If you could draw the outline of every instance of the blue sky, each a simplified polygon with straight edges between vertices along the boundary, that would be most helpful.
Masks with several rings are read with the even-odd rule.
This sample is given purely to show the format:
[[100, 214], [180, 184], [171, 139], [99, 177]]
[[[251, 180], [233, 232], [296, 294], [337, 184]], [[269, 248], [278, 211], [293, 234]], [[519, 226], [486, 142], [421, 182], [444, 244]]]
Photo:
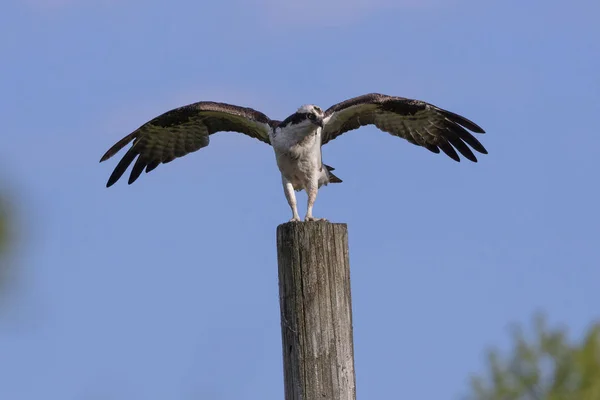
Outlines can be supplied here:
[[[54, 399], [281, 399], [283, 395], [275, 240], [275, 227], [290, 218], [271, 148], [249, 137], [228, 133], [214, 135], [208, 148], [159, 168], [129, 186], [122, 182], [107, 190], [104, 184], [117, 162], [97, 163], [106, 148], [147, 120], [171, 108], [199, 100], [215, 100], [250, 106], [281, 120], [305, 102], [327, 106], [359, 94], [377, 92], [425, 100], [473, 119], [488, 132], [481, 140], [491, 153], [476, 164], [455, 162], [368, 127], [343, 136], [325, 147], [323, 156], [345, 183], [324, 188], [317, 199], [314, 215], [349, 224], [358, 398], [453, 399], [466, 392], [469, 374], [481, 371], [486, 347], [508, 345], [508, 324], [528, 321], [535, 310], [546, 310], [552, 323], [565, 323], [576, 338], [599, 316], [600, 238], [598, 167], [600, 92], [599, 2], [595, 1], [441, 1], [331, 0], [288, 3], [269, 0], [215, 2], [114, 0], [7, 0], [0, 11], [0, 113], [4, 140], [0, 152], [0, 182], [13, 198], [19, 242], [14, 257], [13, 289], [0, 307], [0, 397], [13, 400]], [[305, 210], [305, 195], [299, 195], [301, 215]]]

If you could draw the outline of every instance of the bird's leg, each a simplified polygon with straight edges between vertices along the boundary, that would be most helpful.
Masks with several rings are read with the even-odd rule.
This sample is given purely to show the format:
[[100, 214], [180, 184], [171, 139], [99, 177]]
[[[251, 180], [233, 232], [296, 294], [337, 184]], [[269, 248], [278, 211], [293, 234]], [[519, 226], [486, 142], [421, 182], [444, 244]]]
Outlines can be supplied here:
[[293, 216], [290, 222], [296, 221], [295, 222], [301, 221], [297, 210], [296, 196], [294, 191], [293, 184], [287, 180], [288, 179], [283, 178], [283, 183], [285, 195], [289, 205], [293, 213]]
[[314, 179], [309, 181], [305, 188], [308, 196], [308, 201], [307, 212], [305, 217], [305, 221], [322, 221], [326, 219], [321, 218], [317, 218], [313, 217], [312, 212], [313, 206], [315, 202], [317, 196], [318, 188], [318, 179]]

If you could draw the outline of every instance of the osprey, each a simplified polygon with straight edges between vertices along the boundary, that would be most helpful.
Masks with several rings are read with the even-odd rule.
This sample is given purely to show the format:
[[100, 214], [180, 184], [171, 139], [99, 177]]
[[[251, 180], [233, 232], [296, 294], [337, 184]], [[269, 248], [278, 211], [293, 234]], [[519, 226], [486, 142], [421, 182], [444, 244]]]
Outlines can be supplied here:
[[321, 220], [313, 217], [313, 207], [320, 187], [329, 183], [339, 183], [343, 181], [331, 172], [335, 169], [322, 163], [321, 147], [342, 134], [366, 125], [374, 125], [381, 130], [402, 138], [415, 145], [421, 146], [434, 153], [442, 151], [452, 159], [460, 161], [457, 151], [470, 161], [478, 162], [470, 147], [480, 153], [487, 154], [487, 150], [468, 130], [478, 133], [485, 133], [483, 129], [468, 119], [423, 101], [372, 93], [345, 100], [324, 111], [316, 105], [304, 105], [283, 121], [272, 120], [262, 113], [250, 108], [215, 102], [198, 102], [171, 110], [149, 121], [115, 144], [105, 153], [100, 162], [107, 160], [132, 141], [132, 145], [111, 174], [106, 186], [110, 187], [122, 176], [130, 164], [136, 159], [127, 183], [132, 184], [143, 171], [150, 172], [160, 164], [169, 162], [208, 145], [210, 135], [223, 131], [239, 132], [259, 140], [272, 146], [281, 175], [285, 195], [292, 212], [292, 221], [300, 221], [296, 203], [295, 191], [305, 190], [309, 198], [305, 221]]

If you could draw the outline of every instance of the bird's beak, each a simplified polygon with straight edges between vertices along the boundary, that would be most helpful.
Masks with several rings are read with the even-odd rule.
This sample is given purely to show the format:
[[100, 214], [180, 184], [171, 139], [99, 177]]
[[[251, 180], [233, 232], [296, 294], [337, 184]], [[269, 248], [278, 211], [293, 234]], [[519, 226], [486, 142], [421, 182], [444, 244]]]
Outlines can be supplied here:
[[324, 124], [323, 118], [319, 117], [315, 120], [315, 122], [319, 127], [323, 128]]

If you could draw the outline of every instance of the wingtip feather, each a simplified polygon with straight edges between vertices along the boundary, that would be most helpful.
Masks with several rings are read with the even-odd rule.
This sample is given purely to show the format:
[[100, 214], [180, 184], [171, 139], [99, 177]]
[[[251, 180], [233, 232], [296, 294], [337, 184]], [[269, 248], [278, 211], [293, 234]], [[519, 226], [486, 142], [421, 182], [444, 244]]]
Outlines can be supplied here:
[[475, 123], [467, 118], [460, 115], [447, 110], [439, 109], [447, 118], [456, 123], [469, 130], [477, 133], [484, 134], [485, 130]]
[[445, 142], [438, 144], [438, 147], [449, 157], [458, 162], [460, 162], [460, 158], [457, 153], [456, 151], [449, 142]]
[[106, 188], [109, 188], [115, 184], [118, 179], [115, 179], [111, 176], [107, 182], [106, 184]]
[[100, 160], [100, 162], [106, 161], [107, 160], [113, 156], [134, 139], [137, 135], [137, 131], [135, 131], [130, 134], [126, 136], [113, 145], [102, 157]]

